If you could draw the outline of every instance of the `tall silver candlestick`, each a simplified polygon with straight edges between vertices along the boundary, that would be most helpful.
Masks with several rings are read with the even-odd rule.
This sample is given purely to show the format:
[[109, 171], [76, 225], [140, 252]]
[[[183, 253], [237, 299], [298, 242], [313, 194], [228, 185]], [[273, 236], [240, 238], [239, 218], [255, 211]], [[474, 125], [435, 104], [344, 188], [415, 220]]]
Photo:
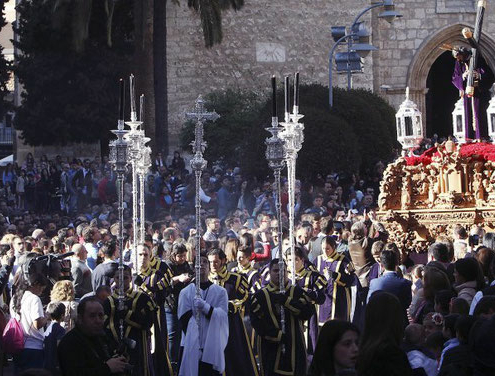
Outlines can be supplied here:
[[[118, 129], [112, 131], [117, 137], [117, 139], [110, 142], [110, 154], [109, 161], [117, 176], [118, 198], [119, 227], [118, 234], [118, 241], [119, 251], [121, 255], [119, 259], [118, 273], [121, 281], [123, 280], [123, 257], [122, 257], [124, 245], [123, 238], [123, 224], [124, 220], [123, 215], [123, 190], [125, 175], [127, 167], [127, 159], [128, 145], [125, 136], [129, 131], [124, 130], [123, 110], [124, 104], [124, 83], [121, 79], [121, 95], [119, 108], [119, 112]], [[123, 283], [121, 283], [118, 292], [118, 308], [120, 311], [124, 310], [124, 290]], [[121, 320], [119, 327], [119, 332], [120, 340], [122, 341], [124, 337], [124, 331], [123, 320]]]
[[132, 251], [134, 255], [134, 267], [137, 274], [138, 262], [137, 254], [138, 234], [138, 185], [137, 166], [138, 162], [141, 158], [142, 137], [144, 137], [144, 133], [139, 130], [142, 122], [138, 121], [133, 121], [132, 120], [125, 123], [132, 129], [126, 135], [129, 145], [128, 152], [128, 161], [131, 166], [132, 172], [132, 215], [133, 230], [132, 247]]
[[137, 167], [137, 173], [139, 177], [140, 188], [139, 189], [139, 195], [140, 193], [139, 202], [140, 213], [139, 220], [140, 227], [139, 236], [139, 242], [144, 244], [145, 238], [145, 183], [147, 174], [152, 164], [151, 159], [151, 150], [149, 146], [143, 146], [151, 140], [147, 137], [143, 137], [142, 140], [141, 158], [138, 160]]
[[304, 140], [304, 125], [298, 121], [304, 116], [298, 113], [298, 106], [294, 106], [293, 113], [289, 115], [289, 120], [280, 124], [285, 128], [280, 135], [284, 142], [285, 155], [288, 173], [288, 190], [289, 206], [288, 210], [289, 214], [289, 233], [290, 243], [291, 265], [292, 272], [291, 275], [291, 281], [294, 286], [295, 284], [295, 276], [296, 272], [295, 267], [295, 244], [294, 233], [295, 211], [295, 188], [297, 155], [301, 148]]
[[[281, 170], [283, 169], [285, 162], [284, 141], [279, 135], [282, 130], [278, 125], [278, 117], [272, 117], [272, 126], [265, 129], [270, 132], [272, 136], [265, 139], [265, 143], [267, 147], [265, 155], [269, 166], [273, 171], [276, 185], [276, 189], [277, 199], [275, 203], [276, 205], [276, 212], [278, 224], [277, 231], [279, 240], [278, 245], [279, 271], [279, 294], [285, 294], [285, 266], [282, 251], [282, 231], [281, 208]], [[282, 307], [280, 311], [281, 317], [281, 328], [283, 335], [285, 332], [285, 312]], [[285, 352], [285, 347], [282, 343], [282, 352]]]
[[[203, 126], [206, 121], [216, 121], [220, 116], [214, 111], [209, 113], [205, 107], [205, 102], [200, 94], [196, 101], [193, 112], [186, 113], [186, 119], [195, 122], [195, 140], [191, 143], [194, 155], [190, 162], [191, 168], [195, 173], [196, 193], [195, 197], [196, 221], [196, 233], [195, 237], [196, 245], [195, 271], [196, 279], [196, 296], [201, 297], [200, 286], [201, 262], [200, 258], [201, 246], [201, 212], [200, 214], [201, 204], [200, 194], [202, 173], [207, 165], [207, 161], [203, 158], [203, 154], [206, 147], [206, 143], [203, 138], [204, 132]], [[200, 330], [199, 312], [196, 312], [196, 322]]]

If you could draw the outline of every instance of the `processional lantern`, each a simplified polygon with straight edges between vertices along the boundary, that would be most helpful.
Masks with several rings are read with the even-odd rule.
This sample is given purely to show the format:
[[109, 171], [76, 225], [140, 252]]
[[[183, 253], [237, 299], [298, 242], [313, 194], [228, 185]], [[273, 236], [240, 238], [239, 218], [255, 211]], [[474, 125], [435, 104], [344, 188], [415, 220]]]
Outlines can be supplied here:
[[453, 134], [459, 144], [463, 144], [466, 143], [465, 130], [465, 120], [464, 99], [460, 98], [456, 103], [452, 114]]
[[412, 154], [413, 150], [419, 146], [424, 137], [424, 131], [422, 121], [422, 115], [417, 106], [413, 101], [409, 99], [409, 89], [407, 86], [406, 91], [406, 99], [400, 106], [398, 111], [396, 114], [396, 118], [397, 138], [404, 150], [408, 150]]
[[488, 129], [488, 134], [494, 144], [495, 142], [495, 96], [493, 96], [490, 101], [487, 109]]

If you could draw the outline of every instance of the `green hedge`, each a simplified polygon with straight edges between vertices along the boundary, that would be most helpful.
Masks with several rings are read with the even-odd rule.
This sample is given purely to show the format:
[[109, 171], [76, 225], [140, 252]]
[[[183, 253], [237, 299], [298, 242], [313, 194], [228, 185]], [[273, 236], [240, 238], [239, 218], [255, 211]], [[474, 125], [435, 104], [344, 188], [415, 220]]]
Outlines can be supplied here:
[[[369, 91], [359, 89], [348, 91], [334, 88], [334, 107], [330, 112], [328, 104], [328, 88], [321, 85], [314, 84], [300, 86], [300, 110], [304, 117], [301, 121], [305, 126], [305, 138], [303, 146], [298, 156], [297, 172], [299, 176], [311, 178], [317, 173], [325, 174], [332, 171], [353, 173], [371, 166], [379, 160], [388, 161], [392, 156], [392, 151], [396, 143], [394, 109], [381, 98]], [[270, 134], [264, 129], [271, 124], [271, 98], [251, 92], [227, 90], [206, 95], [208, 110], [214, 109], [222, 116], [215, 123], [205, 125], [205, 139], [208, 144], [204, 157], [210, 162], [219, 161], [232, 166], [240, 166], [246, 174], [262, 177], [270, 174], [265, 158], [265, 139]], [[194, 137], [193, 124], [186, 123], [181, 134], [181, 145], [186, 150], [190, 150], [190, 143]], [[277, 100], [279, 104], [283, 104], [283, 92], [279, 91]], [[278, 105], [279, 120], [283, 117], [283, 106]]]

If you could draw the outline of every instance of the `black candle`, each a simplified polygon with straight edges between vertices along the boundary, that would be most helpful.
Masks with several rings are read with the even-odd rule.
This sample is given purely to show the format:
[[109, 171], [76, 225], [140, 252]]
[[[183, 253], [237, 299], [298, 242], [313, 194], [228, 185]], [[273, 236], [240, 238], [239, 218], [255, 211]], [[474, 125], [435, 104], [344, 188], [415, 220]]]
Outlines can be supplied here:
[[272, 87], [272, 117], [277, 117], [277, 110], [276, 85], [276, 77], [274, 76], [273, 75], [271, 79]]
[[125, 98], [125, 82], [121, 77], [120, 82], [120, 89], [119, 108], [119, 120], [124, 120], [124, 116]]
[[285, 98], [285, 113], [289, 113], [290, 112], [289, 107], [289, 84], [290, 86], [289, 80], [289, 76], [285, 76], [285, 86], [284, 90]]
[[295, 73], [294, 92], [294, 106], [297, 107], [299, 106], [299, 72], [297, 72]]
[[144, 122], [144, 114], [145, 98], [144, 94], [141, 94], [140, 99], [140, 112], [139, 121]]
[[[135, 95], [134, 76], [132, 73], [130, 76], [130, 96], [131, 114], [132, 117], [132, 114], [136, 115], [136, 108]], [[135, 121], [135, 120], [136, 119], [132, 120]]]

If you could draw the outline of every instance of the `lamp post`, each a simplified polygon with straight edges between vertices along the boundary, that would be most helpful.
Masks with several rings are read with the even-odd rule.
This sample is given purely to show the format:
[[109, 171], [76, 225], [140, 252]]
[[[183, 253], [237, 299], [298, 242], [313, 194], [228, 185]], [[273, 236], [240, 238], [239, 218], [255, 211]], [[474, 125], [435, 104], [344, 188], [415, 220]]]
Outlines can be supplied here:
[[[203, 157], [203, 153], [206, 147], [206, 143], [203, 138], [204, 132], [204, 123], [207, 121], [215, 121], [220, 117], [215, 111], [211, 112], [206, 111], [205, 102], [200, 94], [196, 101], [193, 112], [186, 113], [186, 119], [188, 120], [195, 121], [195, 140], [191, 143], [194, 155], [190, 162], [191, 167], [195, 174], [195, 178], [196, 192], [195, 196], [196, 224], [196, 232], [195, 236], [196, 246], [195, 269], [196, 281], [196, 296], [200, 297], [200, 279], [201, 265], [200, 261], [201, 243], [201, 215], [200, 211], [201, 207], [200, 191], [201, 187], [201, 178], [203, 170], [207, 167], [207, 162]], [[196, 315], [196, 321], [199, 329], [200, 329], [199, 310]]]
[[[369, 43], [369, 34], [364, 25], [361, 27], [360, 18], [369, 11], [375, 8], [384, 7], [384, 11], [377, 16], [384, 19], [390, 23], [396, 18], [402, 17], [402, 15], [395, 11], [395, 6], [392, 0], [382, 0], [384, 1], [374, 2], [358, 14], [351, 25], [349, 34], [346, 34], [346, 27], [338, 27], [332, 28], [332, 35], [335, 29], [337, 32], [334, 36], [335, 41], [336, 41], [329, 54], [329, 104], [331, 109], [333, 106], [332, 69], [333, 63], [333, 55], [336, 48], [338, 46], [346, 40], [347, 40], [347, 72], [348, 91], [352, 88], [352, 73], [350, 57], [351, 50], [357, 52], [361, 58], [365, 57], [372, 51], [379, 50], [374, 46]], [[358, 43], [354, 43], [352, 42], [357, 39]]]
[[[125, 82], [121, 78], [120, 83], [120, 92], [119, 115], [118, 125], [117, 129], [112, 131], [117, 137], [117, 139], [110, 142], [110, 156], [109, 161], [117, 175], [118, 199], [119, 226], [118, 235], [118, 243], [120, 253], [118, 271], [121, 282], [123, 280], [123, 250], [124, 246], [123, 237], [123, 225], [124, 221], [123, 214], [123, 194], [124, 180], [127, 167], [128, 157], [127, 159], [128, 145], [125, 136], [129, 131], [124, 130], [124, 102]], [[118, 308], [120, 311], [124, 310], [124, 285], [121, 283], [118, 292]], [[120, 334], [120, 341], [124, 338], [123, 320], [121, 320], [119, 326]]]
[[[332, 47], [329, 54], [329, 105], [331, 109], [333, 106], [333, 68], [332, 70], [333, 62], [333, 57], [335, 50], [340, 44], [342, 42], [347, 39], [353, 38], [354, 37], [358, 35], [356, 34], [348, 34], [350, 35], [345, 35], [340, 38], [336, 42]], [[348, 63], [348, 72], [350, 72], [349, 64], [349, 60]]]

